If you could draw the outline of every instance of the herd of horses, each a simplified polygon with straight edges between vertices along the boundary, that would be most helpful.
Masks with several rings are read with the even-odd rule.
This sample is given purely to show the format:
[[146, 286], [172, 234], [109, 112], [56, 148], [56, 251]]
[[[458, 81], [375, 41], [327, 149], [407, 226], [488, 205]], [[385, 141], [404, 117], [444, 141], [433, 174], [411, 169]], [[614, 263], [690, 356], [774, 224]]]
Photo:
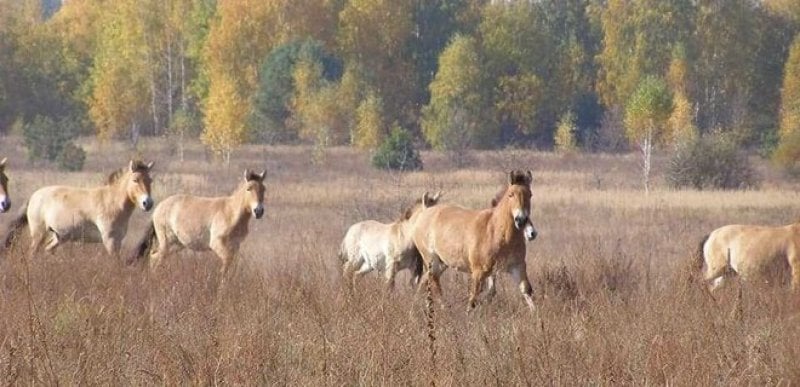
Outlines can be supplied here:
[[[136, 208], [147, 212], [155, 207], [147, 230], [131, 259], [148, 259], [150, 270], [154, 271], [166, 256], [181, 248], [213, 251], [221, 261], [221, 279], [223, 283], [242, 242], [248, 234], [250, 218], [263, 218], [266, 170], [258, 174], [246, 169], [242, 181], [231, 195], [223, 197], [203, 197], [177, 193], [155, 205], [151, 192], [153, 163], [131, 160], [127, 166], [111, 173], [103, 186], [89, 188], [50, 186], [38, 188], [21, 207], [18, 216], [11, 222], [3, 244], [4, 249], [10, 249], [22, 229], [27, 225], [30, 235], [30, 257], [41, 249], [51, 252], [65, 241], [101, 242], [110, 256], [118, 255], [132, 214]], [[485, 291], [488, 300], [495, 295], [495, 275], [502, 272], [509, 274], [529, 307], [535, 308], [526, 265], [526, 241], [533, 241], [538, 234], [531, 219], [532, 172], [515, 170], [508, 173], [508, 183], [499, 190], [487, 208], [475, 210], [441, 202], [441, 192], [432, 195], [426, 192], [400, 215], [399, 220], [387, 224], [372, 220], [355, 223], [347, 231], [338, 251], [345, 281], [354, 283], [356, 277], [374, 270], [384, 272], [387, 287], [392, 289], [397, 271], [410, 270], [412, 286], [428, 289], [441, 298], [440, 277], [448, 267], [470, 274], [468, 310], [475, 307], [479, 296]], [[715, 229], [701, 241], [695, 259], [696, 269], [702, 271], [705, 282], [714, 291], [732, 274], [748, 279], [764, 276], [775, 266], [789, 267], [792, 290], [800, 291], [800, 222], [781, 227], [730, 225]], [[0, 161], [0, 214], [11, 210], [5, 158]]]

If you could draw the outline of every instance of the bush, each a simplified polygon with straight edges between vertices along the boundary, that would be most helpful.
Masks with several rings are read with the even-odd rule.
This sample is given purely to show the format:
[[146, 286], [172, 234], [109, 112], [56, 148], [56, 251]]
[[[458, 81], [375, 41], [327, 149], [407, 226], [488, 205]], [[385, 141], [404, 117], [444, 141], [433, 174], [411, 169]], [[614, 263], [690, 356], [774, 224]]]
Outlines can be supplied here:
[[566, 154], [577, 152], [576, 134], [577, 130], [575, 123], [575, 117], [572, 112], [568, 112], [563, 114], [557, 126], [554, 137], [555, 150], [559, 153]]
[[667, 172], [668, 183], [673, 187], [692, 187], [698, 189], [710, 188], [729, 189], [740, 189], [758, 186], [758, 177], [746, 155], [739, 151], [737, 143], [724, 134], [717, 133], [687, 142], [683, 145], [679, 146], [670, 161]]
[[62, 152], [64, 146], [76, 137], [79, 131], [77, 126], [71, 119], [64, 119], [56, 121], [49, 116], [37, 116], [30, 122], [26, 123], [23, 127], [23, 131], [24, 143], [28, 151], [28, 156], [31, 161], [36, 160], [41, 160], [54, 161]]
[[409, 132], [395, 125], [388, 138], [384, 140], [373, 157], [372, 162], [373, 166], [377, 168], [405, 171], [417, 170], [421, 170], [423, 166], [421, 159], [418, 152], [414, 146]]
[[71, 142], [67, 142], [63, 147], [56, 159], [56, 161], [60, 169], [67, 171], [79, 171], [83, 168], [86, 157], [86, 152], [79, 146]]

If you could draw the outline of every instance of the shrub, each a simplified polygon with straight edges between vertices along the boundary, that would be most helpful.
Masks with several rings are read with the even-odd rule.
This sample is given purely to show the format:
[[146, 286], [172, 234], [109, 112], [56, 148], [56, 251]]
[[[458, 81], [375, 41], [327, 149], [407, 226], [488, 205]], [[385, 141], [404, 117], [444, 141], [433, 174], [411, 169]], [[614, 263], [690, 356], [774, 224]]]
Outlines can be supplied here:
[[576, 134], [577, 130], [575, 123], [575, 116], [572, 112], [568, 112], [563, 114], [558, 124], [554, 137], [554, 142], [556, 151], [563, 154], [575, 153], [577, 150]]
[[56, 159], [56, 161], [60, 169], [68, 171], [79, 171], [83, 168], [86, 157], [86, 152], [79, 146], [71, 142], [67, 142], [63, 147]]
[[755, 187], [758, 183], [758, 177], [746, 155], [739, 151], [738, 144], [725, 134], [716, 133], [693, 140], [679, 146], [670, 161], [667, 172], [668, 183], [673, 187], [692, 187], [698, 189], [710, 188], [731, 189], [737, 189]]
[[23, 131], [24, 143], [28, 152], [28, 156], [31, 161], [36, 160], [41, 160], [54, 161], [62, 151], [65, 145], [77, 137], [78, 129], [72, 120], [66, 119], [56, 121], [50, 117], [37, 115], [31, 122], [26, 123], [23, 127]]
[[423, 166], [421, 159], [418, 152], [414, 146], [409, 132], [398, 126], [394, 126], [388, 138], [384, 140], [373, 157], [372, 162], [373, 166], [377, 168], [405, 171], [416, 170], [421, 170]]

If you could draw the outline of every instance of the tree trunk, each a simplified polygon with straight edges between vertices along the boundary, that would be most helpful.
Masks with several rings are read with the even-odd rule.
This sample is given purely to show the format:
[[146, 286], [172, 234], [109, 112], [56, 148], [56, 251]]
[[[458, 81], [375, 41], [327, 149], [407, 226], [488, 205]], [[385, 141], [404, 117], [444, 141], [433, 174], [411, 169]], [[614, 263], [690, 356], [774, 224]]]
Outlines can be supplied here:
[[643, 180], [646, 195], [649, 194], [650, 173], [651, 169], [651, 159], [653, 147], [653, 134], [654, 130], [651, 124], [648, 128], [644, 138], [640, 142], [640, 149], [642, 154], [643, 162], [642, 164]]

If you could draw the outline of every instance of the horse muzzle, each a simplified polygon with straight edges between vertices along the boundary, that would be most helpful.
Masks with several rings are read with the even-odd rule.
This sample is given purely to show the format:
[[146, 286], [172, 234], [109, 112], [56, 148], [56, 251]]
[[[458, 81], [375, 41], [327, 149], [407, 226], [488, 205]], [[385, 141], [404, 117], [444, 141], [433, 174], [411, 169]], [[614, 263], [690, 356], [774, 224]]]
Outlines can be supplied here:
[[4, 200], [0, 202], [0, 213], [3, 213], [8, 211], [11, 207], [11, 203], [8, 199], [4, 199]]
[[253, 214], [257, 220], [263, 217], [265, 211], [264, 210], [263, 206], [259, 206], [253, 209]]
[[152, 198], [148, 197], [147, 198], [143, 200], [141, 204], [142, 208], [145, 212], [147, 212], [151, 210], [154, 204]]
[[531, 241], [535, 240], [537, 238], [538, 234], [537, 230], [534, 227], [531, 223], [529, 223], [525, 226], [524, 231], [524, 233], [526, 240]]

